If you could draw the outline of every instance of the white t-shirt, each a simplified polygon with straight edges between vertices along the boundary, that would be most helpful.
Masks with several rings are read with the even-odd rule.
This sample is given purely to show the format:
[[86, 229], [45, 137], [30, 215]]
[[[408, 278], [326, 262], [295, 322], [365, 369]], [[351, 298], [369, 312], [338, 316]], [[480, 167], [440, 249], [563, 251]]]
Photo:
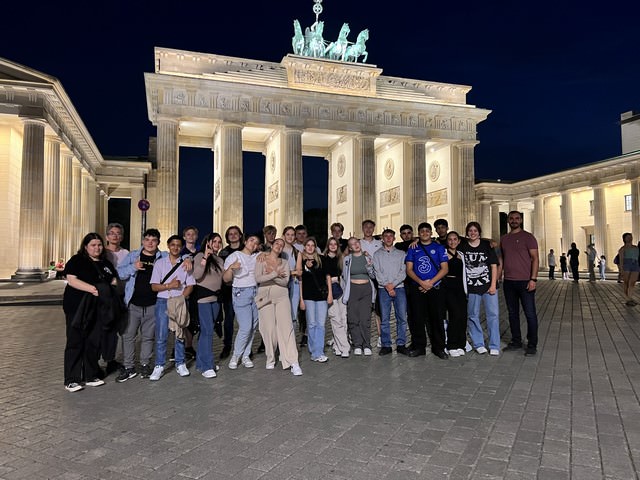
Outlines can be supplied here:
[[374, 238], [370, 241], [366, 241], [364, 238], [360, 240], [361, 247], [363, 251], [367, 252], [372, 259], [375, 252], [380, 249], [383, 245], [381, 241]]
[[107, 257], [116, 268], [117, 268], [120, 263], [129, 253], [128, 249], [121, 248], [119, 251], [115, 252], [107, 249], [106, 251]]
[[[181, 288], [179, 289], [166, 290], [158, 292], [158, 298], [162, 298], [167, 299], [171, 297], [175, 297], [182, 294], [186, 286], [195, 285], [195, 280], [191, 274], [186, 272], [182, 266], [179, 266], [164, 283], [169, 283], [174, 279], [178, 279], [181, 283]], [[150, 284], [160, 284], [166, 275], [173, 267], [168, 256], [158, 259], [154, 264]]]
[[256, 258], [259, 253], [255, 253], [252, 255], [248, 255], [239, 251], [231, 253], [225, 260], [224, 265], [225, 270], [229, 268], [234, 262], [239, 261], [240, 263], [240, 268], [234, 271], [233, 282], [233, 287], [243, 288], [257, 286], [254, 273], [255, 271]]

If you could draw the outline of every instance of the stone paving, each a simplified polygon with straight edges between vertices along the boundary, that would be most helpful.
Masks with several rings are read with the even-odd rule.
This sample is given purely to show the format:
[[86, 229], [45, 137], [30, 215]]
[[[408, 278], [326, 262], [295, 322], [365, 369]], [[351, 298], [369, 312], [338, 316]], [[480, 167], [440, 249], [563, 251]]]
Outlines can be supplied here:
[[[264, 369], [264, 355], [256, 355], [256, 368], [229, 370], [224, 362], [217, 379], [204, 380], [191, 365], [192, 376], [182, 379], [171, 369], [158, 383], [136, 378], [119, 385], [110, 376], [106, 385], [71, 394], [63, 389], [64, 318], [60, 306], [0, 306], [5, 364], [0, 373], [0, 478], [5, 479], [170, 479], [264, 480], [415, 479], [638, 479], [637, 466], [640, 462], [640, 366], [637, 354], [640, 334], [640, 307], [625, 307], [619, 285], [613, 281], [590, 283], [540, 280], [537, 300], [541, 324], [538, 356], [526, 357], [519, 352], [506, 352], [497, 358], [471, 353], [445, 362], [431, 355], [414, 359], [396, 355], [331, 359], [327, 364], [312, 363], [307, 352], [301, 354], [302, 377], [293, 377], [288, 371]], [[508, 340], [506, 311], [501, 303], [503, 339]], [[216, 338], [216, 353], [222, 347]]]

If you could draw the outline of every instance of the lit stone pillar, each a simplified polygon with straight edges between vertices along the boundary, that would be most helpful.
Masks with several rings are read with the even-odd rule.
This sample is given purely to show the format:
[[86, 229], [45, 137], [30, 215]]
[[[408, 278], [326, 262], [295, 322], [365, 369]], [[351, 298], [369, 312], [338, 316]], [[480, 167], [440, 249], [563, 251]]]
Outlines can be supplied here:
[[[144, 186], [132, 186], [131, 189], [130, 216], [129, 234], [130, 244], [130, 250], [138, 248], [142, 242], [142, 212], [138, 207], [138, 202], [144, 198]], [[165, 241], [169, 237], [163, 237]]]
[[563, 191], [561, 194], [561, 210], [562, 232], [563, 247], [564, 251], [569, 250], [571, 243], [575, 241], [574, 239], [572, 213], [572, 194], [568, 191]]
[[[83, 237], [88, 233], [95, 231], [90, 226], [90, 218], [93, 214], [90, 209], [89, 198], [90, 187], [89, 182], [90, 176], [88, 172], [83, 168], [81, 172], [81, 189], [80, 193], [82, 208], [80, 213], [81, 237]], [[105, 232], [98, 232], [102, 234]]]
[[108, 224], [108, 211], [106, 208], [106, 195], [102, 188], [100, 184], [96, 184], [95, 189], [95, 222], [99, 230], [102, 231], [102, 228]]
[[60, 252], [57, 258], [63, 258], [66, 262], [73, 253], [71, 238], [72, 238], [72, 227], [68, 226], [73, 224], [72, 211], [72, 162], [73, 156], [71, 152], [67, 151], [62, 151], [60, 164], [59, 211], [58, 220], [59, 224], [59, 248]]
[[523, 208], [521, 211], [521, 215], [523, 222], [523, 229], [524, 229], [530, 232], [533, 230], [533, 225], [532, 210], [528, 208]]
[[[480, 222], [483, 232], [483, 237], [488, 237], [486, 236], [492, 235], [493, 228], [492, 228], [491, 205], [489, 201], [482, 201], [480, 204]], [[500, 240], [496, 239], [494, 236], [494, 240]], [[462, 234], [464, 232], [458, 232]]]
[[538, 242], [539, 262], [541, 266], [548, 267], [548, 262], [546, 245], [545, 226], [545, 216], [544, 197], [536, 196], [534, 200], [533, 220], [532, 231]]
[[459, 178], [452, 178], [452, 186], [455, 181], [459, 182], [457, 188], [453, 187], [452, 191], [457, 192], [458, 198], [459, 211], [454, 214], [456, 225], [465, 226], [471, 221], [477, 221], [477, 216], [475, 194], [474, 154], [474, 148], [477, 142], [467, 142], [454, 145], [457, 152]]
[[43, 222], [44, 165], [45, 123], [38, 119], [25, 119], [23, 135], [20, 204], [19, 237], [18, 248], [18, 268], [13, 278], [18, 279], [43, 279], [45, 275], [43, 269], [43, 253], [44, 249], [43, 236], [44, 231]]
[[414, 140], [407, 142], [409, 147], [405, 149], [405, 161], [403, 166], [404, 178], [404, 186], [402, 194], [404, 206], [403, 211], [403, 218], [402, 222], [411, 225], [417, 231], [418, 224], [422, 221], [426, 221], [427, 215], [427, 197], [426, 166], [426, 142], [423, 140]]
[[607, 240], [607, 227], [606, 202], [605, 189], [604, 185], [593, 186], [593, 206], [594, 226], [595, 248], [599, 255], [606, 255], [608, 243]]
[[60, 149], [61, 141], [56, 137], [48, 136], [45, 138], [44, 175], [44, 210], [43, 214], [44, 230], [44, 249], [43, 264], [47, 266], [51, 260], [56, 261], [62, 255], [62, 241], [61, 237], [62, 223], [59, 216], [60, 210]]
[[517, 211], [522, 213], [518, 207], [518, 201], [512, 201], [508, 203], [508, 206], [509, 212], [513, 211]]
[[632, 230], [633, 238], [637, 240], [640, 239], [640, 178], [635, 178], [630, 180], [631, 186], [631, 193], [632, 205], [631, 212], [632, 226]]
[[220, 214], [215, 220], [222, 235], [230, 225], [236, 225], [243, 226], [243, 187], [242, 126], [233, 124], [223, 124], [219, 129], [218, 133], [219, 137], [220, 171], [219, 183], [218, 187], [214, 186], [214, 198], [216, 194], [216, 190], [219, 189], [219, 194], [214, 200], [214, 211], [218, 211], [218, 206]]
[[[333, 201], [332, 202], [334, 188], [333, 175], [335, 166], [334, 162], [337, 160], [334, 160], [335, 155], [330, 153], [325, 157], [328, 162], [328, 174], [327, 197], [327, 202], [328, 228], [334, 222], [336, 221], [334, 212]], [[327, 233], [330, 235], [330, 232]]]
[[491, 202], [491, 230], [492, 238], [498, 242], [501, 236], [500, 223], [500, 202]]
[[72, 201], [71, 228], [72, 234], [70, 239], [72, 254], [77, 251], [84, 234], [82, 232], [83, 226], [81, 221], [82, 209], [84, 208], [82, 196], [82, 167], [76, 159], [72, 165]]
[[376, 197], [377, 193], [376, 182], [376, 166], [374, 145], [375, 137], [366, 135], [359, 135], [354, 143], [355, 148], [353, 166], [354, 228], [359, 231], [362, 221], [367, 219], [376, 220], [377, 216], [377, 201]]
[[[281, 229], [288, 225], [297, 225], [303, 223], [303, 176], [301, 131], [297, 130], [286, 129], [281, 132], [282, 153], [280, 164], [280, 184], [281, 206]], [[265, 190], [269, 187], [265, 184]]]
[[178, 182], [179, 168], [178, 121], [173, 119], [162, 119], [157, 122], [157, 193], [157, 227], [161, 234], [161, 239], [167, 239], [178, 231]]

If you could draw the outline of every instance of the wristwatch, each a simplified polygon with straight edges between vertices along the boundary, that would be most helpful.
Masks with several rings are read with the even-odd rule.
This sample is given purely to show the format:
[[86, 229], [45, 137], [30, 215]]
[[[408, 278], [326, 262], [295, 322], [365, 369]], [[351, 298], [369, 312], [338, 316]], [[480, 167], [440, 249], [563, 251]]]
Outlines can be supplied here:
[[530, 278], [530, 281], [537, 282], [537, 279], [535, 278]]

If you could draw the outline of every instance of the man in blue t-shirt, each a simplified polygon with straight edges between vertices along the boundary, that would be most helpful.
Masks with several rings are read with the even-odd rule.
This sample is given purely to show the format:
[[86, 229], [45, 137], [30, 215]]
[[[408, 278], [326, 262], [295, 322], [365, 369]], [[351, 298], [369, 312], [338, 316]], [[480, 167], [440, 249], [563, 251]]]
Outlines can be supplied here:
[[448, 273], [448, 259], [445, 247], [431, 240], [432, 228], [429, 223], [423, 222], [418, 227], [419, 242], [413, 247], [409, 248], [405, 259], [407, 276], [412, 280], [407, 287], [408, 299], [411, 305], [411, 316], [410, 329], [412, 337], [411, 349], [407, 356], [414, 357], [426, 354], [427, 331], [429, 335], [433, 354], [442, 359], [447, 359], [448, 355], [444, 352], [445, 344], [445, 335], [443, 319], [445, 315], [444, 310], [444, 299], [440, 285], [440, 280]]

